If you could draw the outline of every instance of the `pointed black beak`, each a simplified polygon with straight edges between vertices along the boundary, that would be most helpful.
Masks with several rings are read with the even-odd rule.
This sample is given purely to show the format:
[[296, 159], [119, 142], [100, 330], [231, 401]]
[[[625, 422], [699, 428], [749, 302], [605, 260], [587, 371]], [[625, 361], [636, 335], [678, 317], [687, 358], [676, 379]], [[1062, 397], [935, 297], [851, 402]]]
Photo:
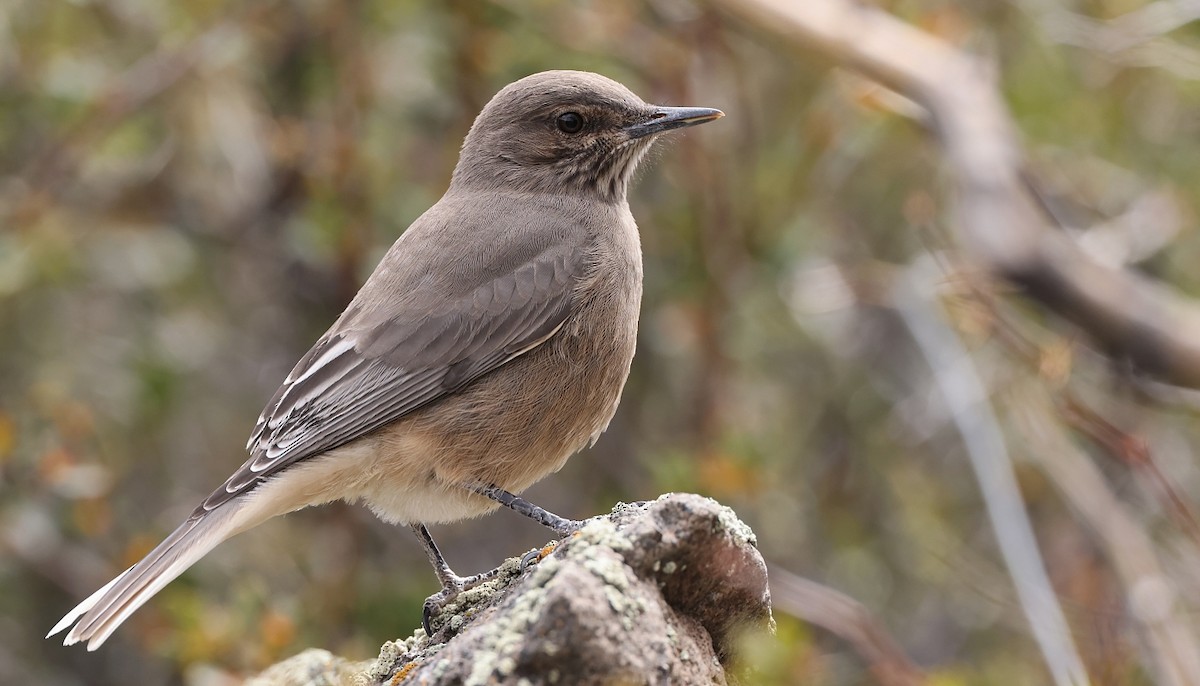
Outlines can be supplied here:
[[631, 139], [660, 133], [674, 129], [697, 125], [723, 117], [724, 113], [718, 109], [695, 107], [656, 107], [651, 115], [645, 120], [625, 128]]

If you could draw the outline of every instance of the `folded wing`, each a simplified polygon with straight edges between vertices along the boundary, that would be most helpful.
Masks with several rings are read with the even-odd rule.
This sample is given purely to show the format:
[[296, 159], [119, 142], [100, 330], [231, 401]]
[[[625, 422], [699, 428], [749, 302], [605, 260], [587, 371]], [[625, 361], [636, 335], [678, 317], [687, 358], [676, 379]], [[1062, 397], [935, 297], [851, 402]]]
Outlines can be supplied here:
[[582, 252], [561, 244], [536, 254], [513, 270], [458, 296], [429, 301], [421, 313], [402, 312], [389, 317], [348, 317], [324, 335], [294, 368], [261, 415], [248, 444], [252, 457], [205, 501], [207, 511], [292, 464], [359, 438], [429, 403], [454, 392], [510, 360], [540, 345], [558, 331], [572, 310], [574, 288], [584, 269]]

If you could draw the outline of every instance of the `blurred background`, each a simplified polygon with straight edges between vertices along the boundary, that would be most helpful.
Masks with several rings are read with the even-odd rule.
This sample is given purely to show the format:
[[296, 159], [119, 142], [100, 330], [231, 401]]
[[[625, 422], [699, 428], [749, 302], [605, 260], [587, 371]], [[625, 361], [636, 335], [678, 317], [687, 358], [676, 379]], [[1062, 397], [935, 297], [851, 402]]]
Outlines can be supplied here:
[[[1156, 384], [1096, 352], [1081, 333], [971, 272], [942, 221], [948, 187], [935, 145], [904, 101], [701, 0], [290, 1], [10, 0], [0, 4], [0, 684], [230, 684], [310, 645], [360, 660], [419, 625], [421, 601], [438, 586], [414, 538], [356, 507], [333, 505], [278, 519], [222, 545], [144, 607], [96, 654], [41, 639], [59, 616], [150, 549], [245, 458], [243, 446], [257, 414], [290, 368], [332, 321], [398, 234], [443, 193], [469, 123], [498, 88], [531, 72], [558, 67], [601, 71], [654, 103], [720, 107], [728, 117], [659, 145], [630, 195], [644, 243], [646, 284], [638, 356], [618, 415], [601, 441], [528, 493], [534, 502], [577, 518], [676, 489], [707, 494], [733, 507], [757, 532], [762, 553], [776, 568], [819, 581], [858, 599], [935, 684], [1044, 684], [1050, 677], [1019, 605], [958, 432], [893, 294], [910, 271], [940, 264], [938, 299], [925, 311], [967, 349], [1007, 443], [1044, 560], [1083, 661], [1097, 684], [1156, 684], [1136, 620], [1171, 607], [1190, 630], [1200, 603], [1196, 398]], [[1096, 258], [1152, 274], [1186, 293], [1200, 293], [1200, 236], [1193, 230], [1200, 194], [1200, 34], [1186, 13], [1149, 33], [1120, 33], [1120, 17], [1144, 10], [1142, 0], [1080, 2], [900, 0], [880, 5], [914, 25], [993, 60], [1047, 201]], [[776, 639], [756, 642], [743, 658], [761, 684], [869, 684], [880, 678], [846, 642], [790, 614], [780, 588]], [[546, 531], [510, 513], [432, 530], [457, 572], [479, 572], [547, 540]], [[1130, 586], [1096, 516], [1116, 513], [1138, 545], [1127, 553], [1152, 567], [1151, 587]]]

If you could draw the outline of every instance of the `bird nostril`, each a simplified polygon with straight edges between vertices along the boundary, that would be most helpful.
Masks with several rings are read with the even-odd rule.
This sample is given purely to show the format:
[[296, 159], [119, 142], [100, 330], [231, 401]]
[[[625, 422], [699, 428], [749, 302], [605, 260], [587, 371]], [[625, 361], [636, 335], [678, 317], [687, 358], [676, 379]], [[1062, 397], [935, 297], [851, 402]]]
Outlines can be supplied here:
[[663, 118], [667, 116], [667, 113], [663, 111], [656, 111], [650, 118], [651, 120], [655, 120]]

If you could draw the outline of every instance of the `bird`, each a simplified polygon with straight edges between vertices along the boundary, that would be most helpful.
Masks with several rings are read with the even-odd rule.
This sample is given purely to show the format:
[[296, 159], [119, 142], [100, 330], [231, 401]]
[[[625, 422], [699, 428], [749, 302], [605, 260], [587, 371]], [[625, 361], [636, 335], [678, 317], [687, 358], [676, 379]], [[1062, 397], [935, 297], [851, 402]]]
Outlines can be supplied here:
[[426, 526], [476, 517], [504, 506], [567, 536], [583, 524], [546, 511], [516, 495], [563, 466], [569, 457], [597, 440], [615, 414], [635, 351], [643, 278], [640, 235], [626, 198], [632, 176], [654, 141], [667, 132], [719, 119], [724, 114], [715, 108], [652, 106], [615, 80], [590, 72], [555, 70], [529, 75], [505, 86], [484, 106], [467, 133], [445, 194], [401, 234], [340, 316], [291, 370], [256, 422], [247, 445], [250, 457], [149, 554], [76, 606], [52, 628], [47, 638], [70, 628], [63, 641], [96, 650], [143, 604], [221, 542], [278, 515], [337, 500], [363, 503], [383, 521], [410, 526], [423, 547], [443, 588], [425, 602], [423, 623], [461, 592], [495, 575], [497, 570], [461, 578], [447, 565]]

